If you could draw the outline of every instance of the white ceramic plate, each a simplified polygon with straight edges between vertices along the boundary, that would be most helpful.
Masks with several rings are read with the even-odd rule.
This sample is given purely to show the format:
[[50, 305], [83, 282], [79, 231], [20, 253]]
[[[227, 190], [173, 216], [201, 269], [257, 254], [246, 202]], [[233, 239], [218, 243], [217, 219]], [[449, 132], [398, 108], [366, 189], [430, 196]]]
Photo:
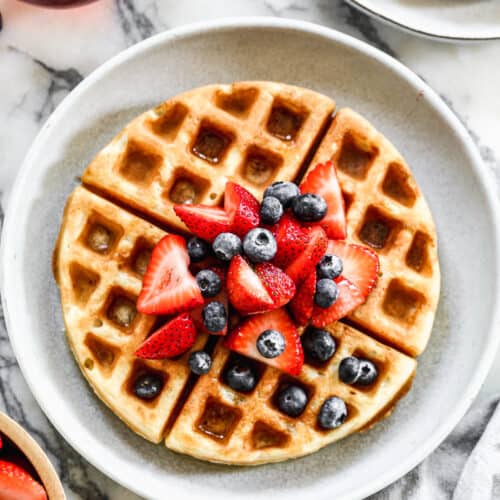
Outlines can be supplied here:
[[500, 39], [500, 2], [496, 0], [345, 0], [350, 4], [360, 9], [373, 17], [402, 29], [425, 37], [429, 37], [445, 41], [475, 41]]
[[[498, 341], [492, 328], [497, 319], [499, 240], [492, 184], [466, 131], [453, 114], [424, 82], [396, 61], [364, 43], [337, 32], [302, 22], [264, 18], [245, 18], [193, 25], [160, 34], [118, 55], [89, 76], [68, 96], [46, 123], [27, 156], [13, 190], [3, 238], [3, 301], [11, 340], [25, 376], [37, 400], [53, 424], [86, 459], [111, 477], [145, 497], [230, 500], [239, 499], [341, 499], [367, 496], [396, 479], [418, 463], [441, 442], [466, 411], [487, 374]], [[93, 394], [76, 365], [65, 341], [58, 292], [51, 273], [51, 256], [66, 199], [87, 163], [129, 119], [160, 101], [189, 88], [214, 82], [268, 78], [308, 87], [335, 98], [339, 106], [349, 105], [363, 114], [394, 142], [409, 162], [433, 212], [439, 233], [442, 276], [442, 295], [431, 342], [421, 360], [413, 389], [397, 408], [393, 416], [370, 432], [352, 437], [308, 457], [286, 463], [252, 468], [235, 468], [206, 464], [151, 444], [130, 432]]]

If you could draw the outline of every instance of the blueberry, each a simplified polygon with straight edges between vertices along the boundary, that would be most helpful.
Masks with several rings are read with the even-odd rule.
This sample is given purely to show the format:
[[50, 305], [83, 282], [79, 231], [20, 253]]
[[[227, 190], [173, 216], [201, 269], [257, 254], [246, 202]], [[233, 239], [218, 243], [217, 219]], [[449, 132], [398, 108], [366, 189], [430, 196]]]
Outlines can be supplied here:
[[163, 380], [159, 375], [151, 374], [146, 373], [141, 375], [135, 380], [133, 390], [134, 394], [139, 398], [145, 400], [151, 400], [158, 396], [161, 391], [163, 387]]
[[249, 392], [253, 390], [257, 382], [257, 376], [252, 366], [243, 359], [234, 362], [224, 371], [223, 377], [226, 384], [234, 390], [242, 392]]
[[340, 397], [333, 396], [325, 400], [318, 415], [318, 423], [321, 428], [326, 429], [334, 429], [343, 424], [348, 414], [347, 408], [345, 403]]
[[191, 262], [198, 262], [204, 259], [208, 256], [209, 250], [209, 244], [204, 240], [198, 237], [192, 237], [187, 243], [187, 249]]
[[214, 333], [219, 332], [226, 326], [227, 320], [227, 312], [223, 304], [217, 301], [214, 301], [207, 304], [203, 309], [202, 314], [204, 325], [209, 331]]
[[300, 191], [297, 185], [291, 182], [278, 181], [273, 183], [265, 190], [264, 195], [264, 199], [271, 196], [277, 198], [281, 203], [284, 209], [290, 207], [293, 201], [296, 197], [300, 195]]
[[318, 279], [327, 278], [334, 279], [340, 276], [343, 270], [343, 265], [342, 261], [338, 256], [331, 254], [326, 254], [322, 259], [316, 266], [317, 275]]
[[272, 196], [268, 196], [263, 199], [260, 209], [260, 215], [262, 223], [267, 224], [276, 224], [281, 218], [284, 212], [283, 206], [280, 201], [276, 197]]
[[347, 384], [353, 384], [357, 382], [360, 376], [361, 368], [360, 360], [353, 356], [343, 358], [339, 366], [339, 377], [341, 381]]
[[321, 196], [314, 194], [305, 194], [295, 198], [292, 205], [292, 209], [295, 217], [301, 221], [310, 222], [314, 222], [319, 221], [324, 218], [327, 212], [327, 205], [325, 201]]
[[209, 354], [205, 352], [201, 351], [191, 352], [188, 363], [191, 371], [197, 375], [202, 375], [208, 373], [211, 367], [212, 362]]
[[196, 280], [199, 287], [204, 298], [205, 297], [213, 297], [217, 295], [220, 291], [222, 287], [222, 281], [217, 273], [209, 269], [205, 269], [198, 272], [196, 276]]
[[329, 279], [319, 279], [316, 284], [316, 290], [315, 294], [314, 299], [316, 305], [322, 308], [328, 308], [337, 300], [338, 296], [338, 289], [336, 284], [333, 280]]
[[336, 343], [335, 341], [328, 331], [322, 329], [310, 328], [302, 335], [301, 339], [304, 351], [307, 356], [314, 361], [321, 362], [326, 362], [332, 357], [336, 350]]
[[271, 260], [275, 257], [277, 250], [277, 244], [273, 235], [269, 230], [261, 228], [255, 228], [248, 232], [243, 241], [243, 249], [245, 253], [251, 261], [257, 263]]
[[360, 373], [359, 377], [356, 382], [357, 384], [365, 386], [373, 383], [377, 379], [378, 375], [378, 370], [374, 363], [368, 360], [364, 359], [360, 359]]
[[241, 241], [239, 237], [232, 233], [227, 232], [223, 233], [220, 233], [215, 239], [212, 245], [213, 250], [217, 258], [224, 261], [229, 261], [236, 255], [241, 253], [242, 247]]
[[279, 393], [277, 402], [279, 410], [285, 414], [292, 417], [296, 417], [302, 413], [307, 405], [308, 399], [306, 392], [301, 387], [293, 385], [290, 385]]
[[279, 331], [271, 329], [268, 329], [259, 335], [256, 345], [259, 352], [263, 357], [270, 359], [274, 358], [280, 355], [284, 352], [286, 345], [285, 339]]

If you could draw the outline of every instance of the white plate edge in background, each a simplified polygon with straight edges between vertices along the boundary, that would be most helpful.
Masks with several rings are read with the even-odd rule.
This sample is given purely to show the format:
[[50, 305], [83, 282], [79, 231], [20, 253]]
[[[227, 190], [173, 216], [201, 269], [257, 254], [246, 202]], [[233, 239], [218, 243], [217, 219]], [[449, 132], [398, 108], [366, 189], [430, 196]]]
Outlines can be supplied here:
[[367, 15], [387, 25], [394, 27], [410, 34], [425, 38], [449, 43], [472, 42], [481, 42], [495, 40], [500, 40], [500, 26], [499, 24], [498, 34], [492, 35], [494, 36], [477, 33], [466, 36], [462, 33], [454, 35], [440, 33], [436, 31], [431, 31], [422, 24], [413, 24], [410, 22], [404, 22], [400, 19], [393, 18], [389, 12], [386, 12], [383, 6], [378, 4], [375, 5], [371, 2], [364, 0], [343, 0], [347, 3]]

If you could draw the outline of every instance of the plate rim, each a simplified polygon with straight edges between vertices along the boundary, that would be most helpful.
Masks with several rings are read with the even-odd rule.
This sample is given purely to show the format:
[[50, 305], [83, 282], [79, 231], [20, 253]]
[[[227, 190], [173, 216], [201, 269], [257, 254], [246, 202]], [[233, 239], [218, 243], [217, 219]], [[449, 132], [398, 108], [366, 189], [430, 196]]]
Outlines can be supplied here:
[[437, 41], [452, 43], [457, 42], [465, 42], [469, 43], [500, 40], [500, 30], [498, 35], [490, 36], [461, 36], [443, 35], [433, 31], [426, 31], [414, 25], [405, 24], [379, 11], [374, 9], [366, 4], [364, 0], [345, 0], [345, 2], [363, 13], [372, 17], [387, 25], [397, 28], [407, 33], [416, 35], [425, 38]]
[[15, 302], [16, 288], [10, 284], [14, 282], [13, 267], [9, 265], [17, 250], [10, 244], [9, 234], [16, 230], [14, 212], [11, 208], [22, 196], [22, 184], [32, 168], [32, 158], [38, 149], [42, 147], [48, 131], [75, 99], [107, 73], [134, 56], [155, 46], [160, 46], [172, 40], [222, 30], [266, 28], [271, 29], [291, 29], [303, 33], [320, 36], [334, 42], [339, 42], [368, 56], [392, 70], [411, 85], [418, 85], [425, 93], [430, 104], [445, 120], [465, 148], [477, 177], [493, 222], [492, 244], [495, 263], [495, 295], [485, 347], [480, 359], [479, 369], [474, 372], [465, 391], [457, 402], [453, 411], [418, 447], [395, 467], [381, 474], [371, 482], [359, 484], [341, 498], [362, 498], [378, 491], [400, 478], [423, 460], [446, 438], [463, 416], [478, 393], [492, 365], [500, 340], [500, 336], [495, 335], [495, 325], [499, 324], [500, 314], [500, 229], [499, 202], [495, 194], [493, 177], [483, 163], [477, 148], [462, 122], [443, 101], [436, 92], [410, 69], [394, 58], [365, 42], [331, 28], [305, 21], [272, 17], [240, 16], [192, 23], [161, 32], [120, 52], [102, 64], [92, 72], [67, 95], [50, 116], [40, 130], [32, 143], [15, 179], [11, 192], [2, 232], [0, 252], [0, 292], [9, 339], [24, 378], [33, 396], [45, 415], [67, 442], [92, 465], [119, 484], [139, 495], [144, 495], [139, 486], [116, 472], [111, 465], [88, 453], [75, 437], [67, 431], [57, 417], [57, 412], [50, 408], [48, 401], [36, 389], [36, 380], [30, 377], [29, 367], [23, 363], [20, 335], [12, 335], [15, 323], [9, 312], [9, 304]]

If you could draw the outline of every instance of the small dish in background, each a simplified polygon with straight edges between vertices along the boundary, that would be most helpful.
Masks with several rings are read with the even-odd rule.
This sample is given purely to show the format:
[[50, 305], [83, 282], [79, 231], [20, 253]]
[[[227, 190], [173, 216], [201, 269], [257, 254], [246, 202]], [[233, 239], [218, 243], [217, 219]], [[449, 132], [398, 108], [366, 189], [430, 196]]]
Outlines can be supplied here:
[[[0, 412], [0, 434], [2, 442], [2, 446], [0, 450], [0, 460], [9, 462], [25, 470], [34, 480], [38, 482], [44, 487], [48, 499], [53, 500], [65, 500], [66, 498], [61, 482], [52, 464], [45, 453], [35, 440], [18, 424], [5, 414]], [[0, 498], [2, 498], [2, 493], [0, 490]]]

